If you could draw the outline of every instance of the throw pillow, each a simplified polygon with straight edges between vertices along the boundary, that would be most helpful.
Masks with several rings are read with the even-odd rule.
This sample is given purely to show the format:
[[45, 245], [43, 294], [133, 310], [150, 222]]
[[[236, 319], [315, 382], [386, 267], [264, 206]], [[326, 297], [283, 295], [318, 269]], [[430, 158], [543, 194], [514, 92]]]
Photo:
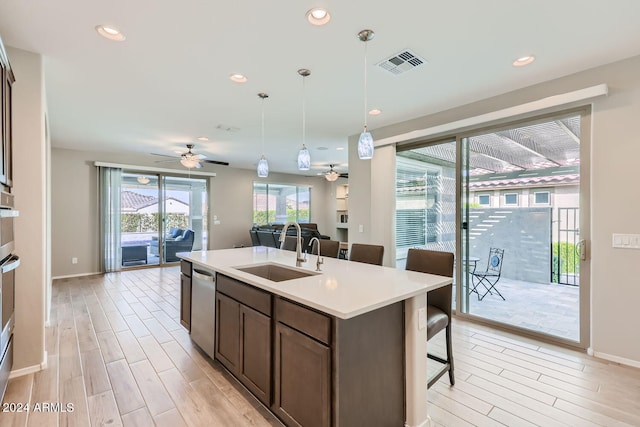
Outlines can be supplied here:
[[183, 236], [182, 235], [177, 237], [176, 236], [175, 241], [179, 241], [183, 240]]

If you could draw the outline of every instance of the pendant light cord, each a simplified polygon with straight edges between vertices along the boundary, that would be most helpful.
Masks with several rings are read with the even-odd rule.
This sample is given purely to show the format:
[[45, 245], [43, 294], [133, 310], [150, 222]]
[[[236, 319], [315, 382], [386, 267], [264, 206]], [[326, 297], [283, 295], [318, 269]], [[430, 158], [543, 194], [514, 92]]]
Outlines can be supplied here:
[[306, 95], [305, 84], [306, 76], [302, 75], [303, 94], [302, 111], [303, 115], [302, 119], [302, 138], [303, 146], [305, 145], [306, 137]]
[[366, 132], [367, 126], [367, 106], [368, 102], [367, 95], [367, 41], [364, 42], [365, 47], [364, 64], [364, 126]]
[[265, 118], [264, 113], [264, 103], [265, 99], [263, 96], [262, 100], [262, 104], [261, 121], [261, 129], [262, 149], [262, 156], [264, 156], [265, 148], [264, 123]]

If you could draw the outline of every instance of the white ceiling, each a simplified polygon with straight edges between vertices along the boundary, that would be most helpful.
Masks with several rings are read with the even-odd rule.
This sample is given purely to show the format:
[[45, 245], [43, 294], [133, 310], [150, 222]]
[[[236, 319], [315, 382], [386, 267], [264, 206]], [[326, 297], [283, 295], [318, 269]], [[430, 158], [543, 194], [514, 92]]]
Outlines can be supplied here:
[[[265, 102], [265, 151], [272, 171], [297, 173], [296, 158], [302, 139], [302, 78], [296, 73], [300, 67], [312, 70], [306, 81], [307, 144], [311, 151], [314, 174], [330, 163], [339, 163], [341, 172], [347, 168], [347, 150], [337, 152], [336, 147], [346, 147], [348, 135], [360, 133], [363, 123], [364, 44], [355, 37], [360, 30], [370, 27], [377, 35], [368, 45], [369, 108], [380, 108], [384, 113], [368, 119], [370, 130], [460, 105], [628, 57], [640, 54], [640, 0], [488, 0], [426, 1], [422, 0], [282, 2], [250, 0], [240, 2], [143, 0], [88, 1], [84, 0], [0, 0], [0, 32], [5, 44], [44, 55], [48, 106], [53, 146], [80, 150], [173, 154], [187, 143], [196, 143], [195, 151], [211, 159], [228, 161], [234, 167], [254, 168], [261, 152], [259, 91], [271, 95]], [[427, 59], [429, 63], [395, 77], [374, 64], [406, 48]], [[314, 27], [305, 20], [305, 12], [315, 6], [326, 6], [333, 17], [325, 27]], [[100, 37], [93, 28], [99, 24], [116, 25], [128, 38], [119, 44]], [[528, 67], [516, 68], [510, 64], [516, 57], [533, 54], [538, 59]], [[228, 76], [239, 71], [250, 78], [244, 85], [231, 82]], [[210, 137], [208, 143], [195, 140], [199, 136]]]

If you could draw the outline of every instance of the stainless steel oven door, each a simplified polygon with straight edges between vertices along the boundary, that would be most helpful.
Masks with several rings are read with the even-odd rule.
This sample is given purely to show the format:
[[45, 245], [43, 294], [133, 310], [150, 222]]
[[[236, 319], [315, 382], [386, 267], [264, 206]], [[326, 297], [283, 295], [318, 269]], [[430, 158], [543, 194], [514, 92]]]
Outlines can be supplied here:
[[0, 354], [3, 352], [10, 339], [14, 326], [15, 291], [15, 270], [20, 264], [20, 260], [18, 256], [13, 255], [3, 261], [0, 267], [0, 291], [2, 328], [2, 332], [0, 338]]

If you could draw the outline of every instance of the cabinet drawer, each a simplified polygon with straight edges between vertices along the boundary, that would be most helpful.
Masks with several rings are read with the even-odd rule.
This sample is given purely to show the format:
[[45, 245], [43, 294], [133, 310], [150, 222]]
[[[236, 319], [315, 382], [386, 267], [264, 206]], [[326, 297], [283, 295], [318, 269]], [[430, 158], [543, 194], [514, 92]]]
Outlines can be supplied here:
[[182, 260], [180, 265], [181, 267], [181, 273], [189, 277], [191, 277], [192, 273], [192, 263], [187, 261]]
[[223, 293], [232, 298], [268, 316], [271, 316], [271, 294], [258, 289], [252, 286], [248, 285], [224, 275], [218, 274], [216, 287], [217, 291]]
[[330, 344], [331, 328], [331, 318], [305, 307], [277, 297], [276, 302], [276, 320], [289, 326], [311, 337], [328, 345]]

